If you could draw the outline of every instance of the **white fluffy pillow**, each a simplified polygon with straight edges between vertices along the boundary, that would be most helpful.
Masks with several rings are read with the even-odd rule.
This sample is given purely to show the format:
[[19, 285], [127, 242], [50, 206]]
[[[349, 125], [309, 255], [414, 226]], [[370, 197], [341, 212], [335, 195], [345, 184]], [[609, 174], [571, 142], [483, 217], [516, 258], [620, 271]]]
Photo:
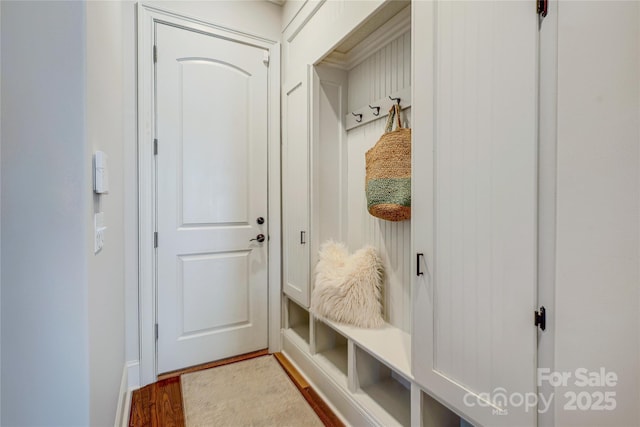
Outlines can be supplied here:
[[328, 241], [321, 246], [319, 253], [319, 261], [315, 270], [315, 283], [311, 303], [311, 311], [318, 317], [366, 328], [374, 328], [383, 326], [381, 297], [383, 274], [383, 265], [374, 247], [370, 246], [365, 247], [350, 255], [344, 244]]

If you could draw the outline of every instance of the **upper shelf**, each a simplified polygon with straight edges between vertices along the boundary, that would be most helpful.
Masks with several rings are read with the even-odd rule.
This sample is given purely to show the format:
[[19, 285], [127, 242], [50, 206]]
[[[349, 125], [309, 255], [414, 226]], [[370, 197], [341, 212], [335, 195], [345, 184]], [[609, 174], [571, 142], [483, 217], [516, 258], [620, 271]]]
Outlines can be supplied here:
[[394, 1], [386, 1], [380, 9], [367, 19], [365, 23], [355, 29], [343, 39], [341, 43], [319, 61], [326, 64], [346, 70], [350, 70], [372, 53], [411, 27], [411, 2], [407, 0], [396, 0]]
[[387, 323], [384, 327], [377, 329], [371, 329], [359, 328], [322, 319], [322, 321], [347, 338], [352, 340], [361, 348], [369, 353], [381, 362], [404, 377], [409, 380], [413, 379], [411, 372], [411, 336], [406, 332]]

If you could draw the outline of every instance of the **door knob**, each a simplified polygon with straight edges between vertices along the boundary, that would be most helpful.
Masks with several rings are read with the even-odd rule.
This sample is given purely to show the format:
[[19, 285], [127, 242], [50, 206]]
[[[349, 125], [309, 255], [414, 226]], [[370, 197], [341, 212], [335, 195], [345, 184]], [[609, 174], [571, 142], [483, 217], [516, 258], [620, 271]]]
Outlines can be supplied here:
[[265, 235], [263, 234], [259, 234], [255, 237], [257, 238], [250, 239], [250, 241], [256, 241], [260, 243], [264, 242], [265, 240]]

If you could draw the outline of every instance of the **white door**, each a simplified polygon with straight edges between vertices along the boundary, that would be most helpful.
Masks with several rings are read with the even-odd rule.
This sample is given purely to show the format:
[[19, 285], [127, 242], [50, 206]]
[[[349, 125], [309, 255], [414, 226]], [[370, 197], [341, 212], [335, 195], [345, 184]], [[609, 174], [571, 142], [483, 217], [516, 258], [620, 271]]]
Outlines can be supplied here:
[[412, 226], [414, 235], [413, 342], [412, 364], [416, 381], [438, 399], [453, 407], [475, 425], [494, 426], [536, 426], [536, 328], [534, 321], [537, 281], [537, 59], [538, 19], [534, 6], [528, 2], [491, 1], [414, 2], [413, 41], [425, 49], [417, 49], [414, 57], [413, 138], [413, 173]]
[[158, 144], [157, 165], [157, 319], [158, 323], [157, 366], [158, 374], [268, 347], [267, 300], [267, 243], [254, 240], [260, 234], [267, 236], [267, 90], [268, 66], [264, 61], [264, 49], [167, 25], [156, 24], [157, 63], [156, 68], [156, 120]]

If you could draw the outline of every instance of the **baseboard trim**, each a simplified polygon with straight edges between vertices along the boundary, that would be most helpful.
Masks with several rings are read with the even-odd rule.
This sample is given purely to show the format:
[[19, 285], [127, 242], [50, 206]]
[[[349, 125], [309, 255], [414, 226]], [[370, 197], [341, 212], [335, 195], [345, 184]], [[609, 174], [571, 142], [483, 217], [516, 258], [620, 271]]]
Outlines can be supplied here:
[[131, 413], [132, 397], [134, 389], [132, 388], [128, 388], [125, 398], [125, 404], [122, 421], [121, 427], [129, 427], [130, 415]]
[[335, 413], [332, 409], [309, 384], [283, 353], [279, 352], [273, 355], [298, 389], [300, 393], [305, 399], [323, 423], [325, 427], [346, 427], [345, 423]]
[[337, 384], [324, 371], [306, 351], [298, 346], [295, 342], [289, 339], [287, 335], [283, 333], [282, 337], [283, 347], [282, 352], [297, 370], [306, 380], [317, 393], [327, 404], [341, 421], [348, 425], [358, 426], [363, 425], [378, 425], [378, 423], [366, 413], [347, 391]]
[[116, 412], [115, 418], [114, 427], [126, 427], [128, 424], [128, 410], [130, 407], [130, 402], [131, 394], [129, 386], [128, 387], [129, 382], [128, 378], [129, 368], [128, 364], [125, 364], [123, 368]]

